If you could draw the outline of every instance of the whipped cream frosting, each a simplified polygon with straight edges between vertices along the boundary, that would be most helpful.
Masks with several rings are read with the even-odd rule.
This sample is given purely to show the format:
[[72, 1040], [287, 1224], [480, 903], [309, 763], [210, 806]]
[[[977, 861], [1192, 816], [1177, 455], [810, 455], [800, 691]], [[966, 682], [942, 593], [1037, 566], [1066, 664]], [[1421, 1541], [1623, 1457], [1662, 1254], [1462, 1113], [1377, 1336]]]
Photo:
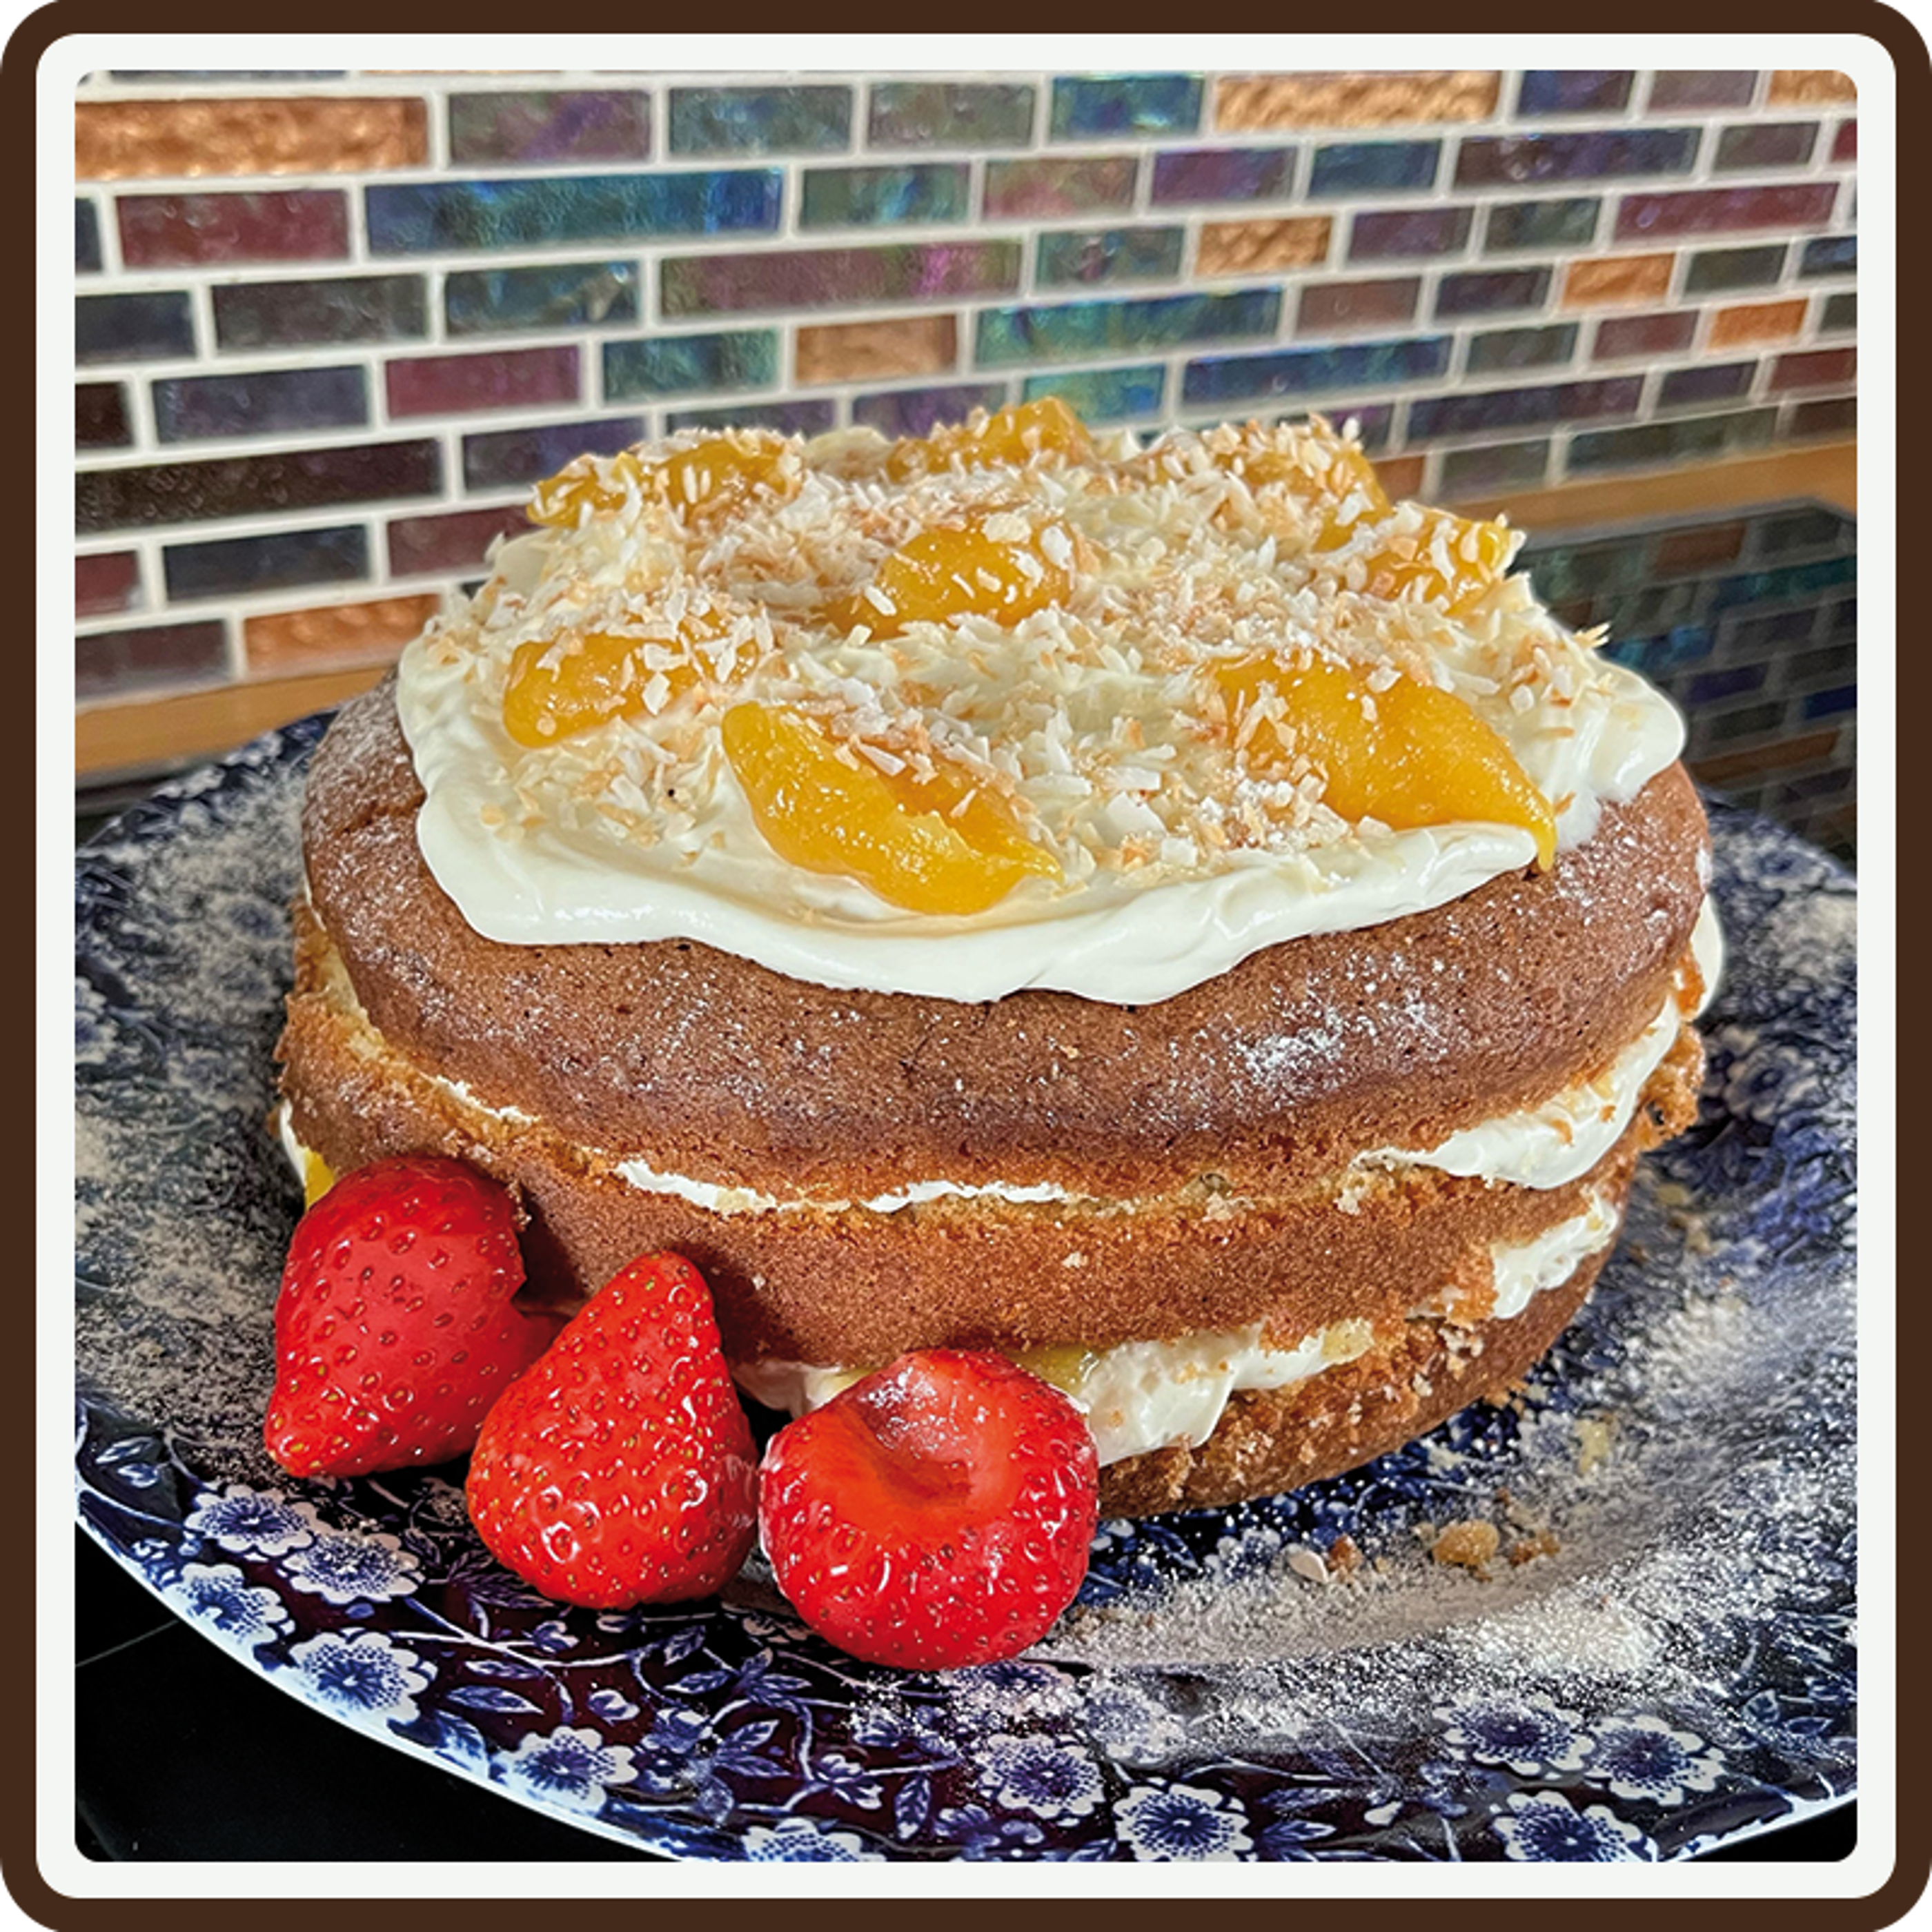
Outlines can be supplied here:
[[[1359, 928], [1442, 904], [1535, 859], [1528, 831], [1476, 822], [1403, 830], [1338, 819], [1304, 784], [1210, 796], [1195, 697], [1204, 666], [1260, 650], [1339, 650], [1358, 666], [1430, 676], [1494, 728], [1556, 811], [1559, 847], [1587, 840], [1604, 803], [1626, 802], [1679, 754], [1683, 722], [1666, 699], [1555, 621], [1520, 576], [1502, 579], [1476, 611], [1453, 620], [1434, 607], [1324, 590], [1334, 560], [1292, 555], [1240, 484], [1208, 461], [1201, 440], [1177, 430], [1168, 438], [1174, 476], [1138, 496], [1082, 488], [1080, 472], [1029, 473], [1028, 486], [1098, 556], [1099, 626], [1043, 610], [1006, 629], [983, 620], [914, 626], [889, 646], [858, 629], [787, 645], [785, 587], [771, 587], [743, 642], [760, 667], [732, 689], [760, 701], [844, 705], [872, 730], [948, 727], [947, 752], [981, 758], [1063, 865], [1060, 878], [1027, 878], [990, 909], [967, 919], [902, 911], [856, 881], [794, 867], [770, 849], [723, 754], [688, 730], [671, 784], [660, 720], [619, 720], [535, 750], [512, 741], [501, 715], [509, 656], [520, 641], [620, 620], [625, 599], [665, 598], [663, 534], [634, 502], [628, 529], [536, 532], [506, 546], [476, 608], [456, 606], [403, 653], [398, 709], [425, 796], [417, 834], [429, 869], [477, 932], [510, 944], [695, 940], [817, 984], [978, 1002], [1037, 987], [1122, 1004], [1156, 1001], [1222, 974], [1258, 949], [1312, 934]], [[838, 522], [885, 517], [897, 502], [811, 472], [781, 533], [836, 575], [885, 553]], [[1220, 602], [1174, 604], [1178, 615], [1238, 610], [1204, 658], [1178, 659], [1159, 585], [1199, 577]], [[751, 552], [700, 560], [708, 582], [742, 587], [777, 566]], [[993, 483], [952, 478], [953, 494], [901, 503], [929, 518]]]
[[[1051, 1376], [1088, 1418], [1102, 1466], [1176, 1444], [1198, 1448], [1212, 1434], [1232, 1394], [1283, 1388], [1367, 1353], [1374, 1340], [1367, 1323], [1351, 1321], [1331, 1324], [1287, 1348], [1267, 1344], [1261, 1324], [1227, 1333], [1199, 1333], [1171, 1341], [1132, 1342], [1091, 1352], [1073, 1370]], [[1521, 1313], [1538, 1294], [1559, 1286], [1615, 1238], [1619, 1218], [1613, 1202], [1597, 1196], [1579, 1214], [1528, 1242], [1492, 1245], [1496, 1294], [1492, 1318], [1506, 1319]], [[742, 1387], [765, 1406], [797, 1415], [820, 1406], [858, 1378], [860, 1370], [772, 1361], [740, 1366], [734, 1372]], [[1418, 1310], [1418, 1316], [1438, 1312], [1433, 1301]]]

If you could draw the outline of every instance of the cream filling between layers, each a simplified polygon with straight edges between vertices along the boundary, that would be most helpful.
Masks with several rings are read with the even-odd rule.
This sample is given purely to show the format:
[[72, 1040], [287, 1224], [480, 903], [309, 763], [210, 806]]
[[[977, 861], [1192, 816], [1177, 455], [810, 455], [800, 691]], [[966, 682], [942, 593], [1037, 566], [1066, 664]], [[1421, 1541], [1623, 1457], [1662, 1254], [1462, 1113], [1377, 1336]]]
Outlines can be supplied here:
[[[1327, 1325], [1287, 1348], [1266, 1343], [1262, 1323], [1233, 1331], [1203, 1331], [1169, 1341], [1133, 1342], [1083, 1353], [1070, 1366], [1040, 1365], [1088, 1418], [1102, 1466], [1176, 1444], [1198, 1448], [1211, 1435], [1233, 1394], [1281, 1388], [1360, 1357], [1374, 1345], [1370, 1324], [1352, 1319]], [[1582, 1264], [1615, 1240], [1618, 1211], [1608, 1196], [1596, 1195], [1582, 1212], [1525, 1242], [1490, 1244], [1495, 1297], [1487, 1319], [1508, 1319], [1522, 1312], [1537, 1294], [1562, 1285]], [[759, 1402], [796, 1416], [820, 1406], [868, 1372], [865, 1369], [770, 1360], [734, 1366], [737, 1382]], [[278, 1137], [298, 1178], [304, 1178], [308, 1150], [296, 1134], [286, 1101], [278, 1111]], [[1445, 1314], [1456, 1291], [1446, 1288], [1412, 1311], [1417, 1318]]]
[[[1200, 1446], [1211, 1436], [1232, 1395], [1240, 1391], [1277, 1390], [1360, 1358], [1374, 1346], [1370, 1324], [1357, 1319], [1332, 1324], [1286, 1348], [1266, 1344], [1260, 1323], [1230, 1333], [1198, 1333], [1172, 1341], [1131, 1342], [1089, 1353], [1065, 1369], [1047, 1364], [1047, 1377], [1087, 1415], [1102, 1466], [1173, 1445]], [[1618, 1209], [1607, 1196], [1598, 1196], [1582, 1212], [1526, 1242], [1490, 1246], [1496, 1296], [1490, 1319], [1508, 1319], [1520, 1313], [1538, 1294], [1558, 1286], [1614, 1240], [1618, 1224]], [[756, 1400], [796, 1416], [818, 1408], [860, 1377], [862, 1370], [767, 1360], [735, 1367], [736, 1380]], [[1449, 1290], [1414, 1310], [1419, 1318], [1442, 1314]]]

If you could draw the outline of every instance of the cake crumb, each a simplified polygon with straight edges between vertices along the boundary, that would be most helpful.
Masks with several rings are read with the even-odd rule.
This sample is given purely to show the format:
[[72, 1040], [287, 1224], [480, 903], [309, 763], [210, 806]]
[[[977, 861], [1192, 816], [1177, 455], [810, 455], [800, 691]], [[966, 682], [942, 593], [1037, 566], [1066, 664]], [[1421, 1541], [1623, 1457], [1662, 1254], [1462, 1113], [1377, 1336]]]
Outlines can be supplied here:
[[1328, 1568], [1322, 1556], [1318, 1551], [1306, 1547], [1296, 1547], [1288, 1552], [1287, 1558], [1289, 1567], [1295, 1574], [1311, 1582], [1325, 1583], [1330, 1580]]
[[1562, 1547], [1559, 1540], [1552, 1531], [1544, 1530], [1510, 1544], [1505, 1553], [1510, 1565], [1515, 1568], [1543, 1557], [1557, 1554]]
[[1578, 1474], [1587, 1477], [1608, 1459], [1614, 1425], [1612, 1418], [1606, 1417], [1582, 1417], [1578, 1422], [1579, 1449]]
[[1456, 1522], [1444, 1528], [1430, 1546], [1430, 1554], [1437, 1564], [1460, 1566], [1480, 1573], [1497, 1552], [1502, 1539], [1496, 1526], [1486, 1520], [1472, 1520]]
[[1352, 1575], [1362, 1564], [1364, 1555], [1349, 1535], [1344, 1533], [1336, 1536], [1326, 1552], [1327, 1562], [1333, 1574], [1345, 1579]]

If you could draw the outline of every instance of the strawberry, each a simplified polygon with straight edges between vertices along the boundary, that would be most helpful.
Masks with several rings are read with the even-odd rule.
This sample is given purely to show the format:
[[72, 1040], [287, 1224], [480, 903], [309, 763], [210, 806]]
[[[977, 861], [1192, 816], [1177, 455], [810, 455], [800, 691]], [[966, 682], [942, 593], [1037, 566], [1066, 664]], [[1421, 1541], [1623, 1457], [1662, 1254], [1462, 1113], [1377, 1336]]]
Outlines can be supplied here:
[[438, 1156], [414, 1156], [380, 1161], [344, 1176], [301, 1219], [291, 1242], [274, 1316], [278, 1372], [263, 1432], [269, 1454], [294, 1475], [350, 1475], [444, 1461], [472, 1448], [485, 1414], [514, 1376], [542, 1352], [556, 1330], [554, 1318], [526, 1313], [512, 1299], [525, 1276], [510, 1198], [501, 1186], [460, 1162]]
[[640, 1257], [611, 1280], [566, 1325], [548, 1352], [508, 1388], [488, 1416], [470, 1464], [466, 1495], [472, 1524], [496, 1558], [550, 1598], [599, 1610], [704, 1596], [719, 1589], [741, 1567], [754, 1538], [756, 1450], [722, 1355], [709, 1291], [697, 1270], [680, 1256], [656, 1253]]
[[1097, 1462], [1093, 1438], [1081, 1412], [1059, 1390], [997, 1354], [934, 1348], [909, 1353], [779, 1430], [768, 1445], [761, 1475], [760, 1530], [779, 1587], [810, 1627], [856, 1658], [903, 1667], [944, 1670], [1012, 1658], [1042, 1636], [1072, 1600], [1084, 1574], [1097, 1515]]

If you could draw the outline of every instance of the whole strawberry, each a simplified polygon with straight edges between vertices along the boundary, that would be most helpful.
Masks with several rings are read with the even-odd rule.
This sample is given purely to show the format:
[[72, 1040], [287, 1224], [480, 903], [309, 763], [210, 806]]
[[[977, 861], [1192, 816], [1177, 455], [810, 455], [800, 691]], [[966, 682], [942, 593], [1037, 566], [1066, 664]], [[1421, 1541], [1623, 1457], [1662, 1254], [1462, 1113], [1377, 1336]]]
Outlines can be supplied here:
[[473, 1526], [496, 1557], [548, 1597], [600, 1610], [703, 1596], [719, 1589], [741, 1567], [754, 1538], [756, 1449], [723, 1358], [709, 1291], [698, 1270], [680, 1256], [641, 1256], [614, 1278], [569, 1322], [545, 1356], [512, 1384], [488, 1416], [470, 1464], [466, 1495]]
[[1097, 1466], [1094, 1441], [1082, 1413], [1058, 1390], [997, 1354], [934, 1349], [910, 1352], [779, 1431], [768, 1445], [761, 1475], [759, 1526], [779, 1587], [812, 1628], [860, 1659], [908, 1668], [950, 1669], [1011, 1658], [1040, 1638], [1072, 1601], [1084, 1575], [1097, 1515]]
[[380, 1161], [345, 1175], [301, 1219], [290, 1245], [274, 1316], [278, 1372], [263, 1432], [269, 1454], [294, 1475], [350, 1475], [445, 1461], [471, 1448], [487, 1412], [517, 1373], [541, 1354], [556, 1331], [555, 1318], [527, 1313], [512, 1300], [525, 1276], [510, 1199], [503, 1188], [460, 1162], [437, 1156], [414, 1156]]

